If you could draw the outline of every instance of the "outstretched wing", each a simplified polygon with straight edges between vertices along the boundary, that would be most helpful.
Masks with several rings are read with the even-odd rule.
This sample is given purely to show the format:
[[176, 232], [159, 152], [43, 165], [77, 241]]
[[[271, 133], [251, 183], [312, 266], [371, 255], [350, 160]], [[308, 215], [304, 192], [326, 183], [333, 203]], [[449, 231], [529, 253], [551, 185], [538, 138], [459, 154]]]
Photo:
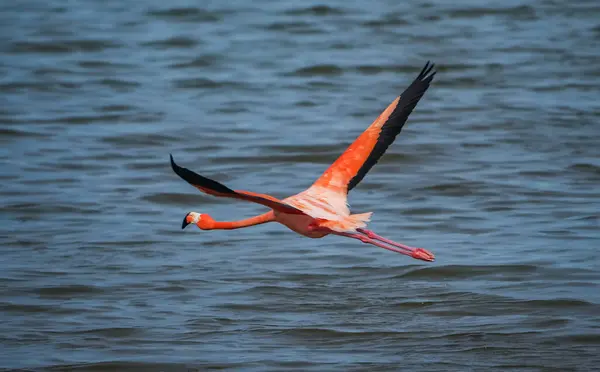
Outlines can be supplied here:
[[302, 211], [273, 197], [268, 195], [239, 190], [233, 190], [218, 182], [202, 176], [186, 168], [178, 166], [171, 155], [170, 158], [172, 168], [176, 174], [193, 186], [203, 192], [213, 196], [233, 198], [257, 203], [278, 211], [290, 214], [304, 214]]
[[368, 172], [378, 161], [402, 129], [408, 117], [428, 88], [436, 72], [431, 73], [435, 65], [428, 62], [408, 88], [387, 107], [379, 116], [348, 148], [322, 175], [313, 185], [327, 188], [330, 190], [345, 194], [354, 188], [365, 176]]

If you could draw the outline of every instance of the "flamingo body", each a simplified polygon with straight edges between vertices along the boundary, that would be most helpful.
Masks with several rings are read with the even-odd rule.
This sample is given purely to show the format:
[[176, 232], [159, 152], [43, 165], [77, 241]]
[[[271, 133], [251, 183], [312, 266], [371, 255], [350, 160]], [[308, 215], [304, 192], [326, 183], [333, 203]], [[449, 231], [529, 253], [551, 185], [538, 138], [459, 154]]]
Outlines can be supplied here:
[[243, 220], [227, 222], [214, 221], [210, 216], [191, 212], [184, 218], [182, 228], [192, 223], [205, 230], [218, 229], [234, 229], [256, 225], [268, 222], [277, 222], [297, 233], [310, 238], [319, 238], [332, 234], [357, 239], [363, 242], [426, 261], [434, 261], [434, 255], [421, 248], [410, 247], [384, 238], [365, 228], [370, 219], [372, 213], [351, 214], [347, 200], [347, 195], [364, 177], [367, 173], [378, 161], [400, 132], [409, 116], [429, 86], [435, 74], [432, 70], [434, 66], [428, 62], [417, 77], [405, 91], [393, 101], [375, 120], [319, 178], [308, 189], [282, 200], [269, 195], [240, 190], [234, 190], [218, 182], [177, 165], [171, 155], [171, 165], [176, 174], [201, 191], [214, 196], [231, 198], [248, 201], [260, 204], [271, 209], [269, 212]]
[[287, 227], [291, 230], [301, 235], [311, 238], [321, 238], [329, 234], [329, 232], [322, 230], [311, 229], [312, 224], [315, 222], [315, 219], [307, 215], [301, 215], [289, 214], [282, 212], [274, 211], [274, 221], [275, 221]]

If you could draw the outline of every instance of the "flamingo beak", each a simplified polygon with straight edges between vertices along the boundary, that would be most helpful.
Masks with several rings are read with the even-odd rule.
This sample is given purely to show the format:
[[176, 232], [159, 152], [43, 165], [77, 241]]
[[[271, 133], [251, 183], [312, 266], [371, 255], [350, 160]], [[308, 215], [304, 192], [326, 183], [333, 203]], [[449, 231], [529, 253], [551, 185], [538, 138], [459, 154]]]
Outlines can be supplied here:
[[188, 221], [188, 217], [190, 214], [189, 212], [184, 218], [182, 224], [182, 229], [185, 229], [186, 226], [190, 224], [189, 219]]

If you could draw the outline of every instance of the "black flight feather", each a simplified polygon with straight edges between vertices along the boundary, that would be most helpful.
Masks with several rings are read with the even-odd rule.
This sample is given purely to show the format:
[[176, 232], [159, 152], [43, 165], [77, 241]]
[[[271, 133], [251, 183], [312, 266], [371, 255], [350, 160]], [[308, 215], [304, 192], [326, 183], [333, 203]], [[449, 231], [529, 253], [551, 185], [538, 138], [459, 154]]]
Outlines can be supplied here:
[[173, 171], [179, 176], [193, 186], [200, 187], [224, 194], [236, 194], [235, 191], [218, 182], [202, 176], [186, 168], [180, 166], [176, 164], [174, 160], [172, 155], [170, 155], [170, 160]]
[[354, 188], [365, 176], [368, 172], [378, 161], [400, 132], [411, 113], [429, 86], [436, 72], [431, 73], [435, 65], [428, 61], [417, 77], [405, 91], [400, 96], [399, 102], [382, 127], [378, 140], [372, 151], [355, 176], [348, 183], [348, 192]]

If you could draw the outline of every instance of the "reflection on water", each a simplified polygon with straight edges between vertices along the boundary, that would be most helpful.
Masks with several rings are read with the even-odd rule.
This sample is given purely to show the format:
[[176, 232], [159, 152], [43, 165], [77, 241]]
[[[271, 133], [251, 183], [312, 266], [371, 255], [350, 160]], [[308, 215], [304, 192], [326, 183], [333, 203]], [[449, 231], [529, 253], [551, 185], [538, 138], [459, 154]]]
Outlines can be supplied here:
[[[409, 370], [592, 370], [598, 365], [600, 201], [599, 60], [600, 6], [586, 1], [430, 2], [215, 2], [203, 4], [183, 0], [174, 2], [17, 2], [0, 4], [0, 143], [2, 208], [0, 278], [0, 367], [95, 370], [185, 370], [189, 368], [247, 370], [396, 370], [400, 364]], [[260, 206], [203, 196], [172, 173], [167, 157], [170, 152], [192, 169], [234, 187], [285, 197], [306, 188], [416, 75], [427, 59], [437, 62], [439, 73], [395, 144], [349, 197], [354, 212], [374, 211], [371, 228], [384, 236], [434, 251], [437, 259], [432, 265], [340, 238], [304, 239], [275, 224], [233, 231], [179, 230], [182, 217], [190, 210], [209, 213], [219, 219], [240, 219], [263, 211]]]

